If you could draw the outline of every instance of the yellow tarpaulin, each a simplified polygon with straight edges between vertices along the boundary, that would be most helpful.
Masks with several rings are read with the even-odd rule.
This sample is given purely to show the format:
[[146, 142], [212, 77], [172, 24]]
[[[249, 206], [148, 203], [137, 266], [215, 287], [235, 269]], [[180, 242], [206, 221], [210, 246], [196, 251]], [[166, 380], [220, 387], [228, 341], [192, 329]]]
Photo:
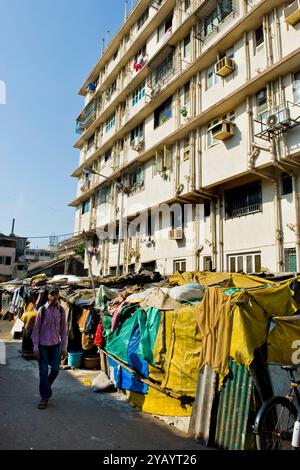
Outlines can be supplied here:
[[271, 363], [275, 363], [289, 365], [293, 363], [297, 365], [300, 363], [300, 315], [295, 315], [291, 317], [276, 317], [273, 319], [274, 323], [268, 338], [268, 361]]
[[[297, 310], [297, 306], [294, 300], [288, 282], [258, 289], [251, 289], [226, 295], [223, 289], [216, 287], [208, 288], [201, 304], [197, 308], [197, 320], [203, 340], [203, 349], [199, 357], [199, 369], [207, 364], [216, 372], [220, 373], [220, 385], [228, 373], [228, 361], [230, 357], [237, 363], [245, 366], [249, 369], [254, 357], [254, 351], [265, 343], [268, 339], [270, 322], [274, 316], [293, 316]], [[272, 360], [278, 363], [282, 362], [282, 349], [289, 349], [288, 334], [285, 334], [285, 339], [280, 350], [278, 347], [272, 349]]]
[[183, 398], [181, 399], [172, 398], [150, 387], [147, 395], [142, 395], [135, 393], [130, 394], [132, 403], [144, 412], [168, 416], [190, 416], [192, 412], [192, 405], [186, 404], [185, 397], [195, 398], [198, 379], [198, 359], [202, 344], [199, 330], [197, 326], [196, 317], [196, 310], [195, 306], [183, 306], [180, 310], [161, 312], [161, 320], [154, 348], [154, 367], [149, 366], [149, 377], [159, 383], [161, 388], [168, 392], [169, 390]]
[[224, 283], [223, 287], [249, 288], [262, 286], [274, 283], [265, 279], [250, 275], [245, 275], [237, 273], [223, 273], [201, 272], [191, 272], [181, 273], [177, 272], [172, 276], [170, 277], [169, 282], [170, 286], [182, 285], [188, 283], [198, 282], [200, 284], [204, 286], [211, 286], [215, 284]]
[[183, 404], [180, 400], [167, 396], [155, 389], [149, 388], [147, 395], [143, 395], [135, 392], [130, 392], [130, 403], [135, 406], [141, 411], [146, 413], [155, 414], [163, 416], [176, 416], [187, 417], [191, 416], [192, 412], [192, 406], [188, 404]]

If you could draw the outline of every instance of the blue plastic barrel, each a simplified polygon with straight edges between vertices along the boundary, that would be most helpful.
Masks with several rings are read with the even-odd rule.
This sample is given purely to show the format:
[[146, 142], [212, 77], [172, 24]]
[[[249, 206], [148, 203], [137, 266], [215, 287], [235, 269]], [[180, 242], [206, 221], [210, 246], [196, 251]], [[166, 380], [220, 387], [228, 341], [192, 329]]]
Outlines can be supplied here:
[[83, 353], [81, 352], [69, 352], [68, 355], [68, 365], [71, 367], [80, 367]]

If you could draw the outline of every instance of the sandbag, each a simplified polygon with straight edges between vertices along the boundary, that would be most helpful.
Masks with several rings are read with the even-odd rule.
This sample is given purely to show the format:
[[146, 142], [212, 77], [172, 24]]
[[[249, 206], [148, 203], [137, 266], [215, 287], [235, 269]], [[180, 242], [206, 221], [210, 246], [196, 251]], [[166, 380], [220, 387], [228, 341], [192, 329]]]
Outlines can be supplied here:
[[114, 384], [112, 380], [108, 377], [104, 371], [101, 371], [95, 378], [92, 382], [92, 391], [97, 392], [95, 393], [104, 392], [114, 387]]
[[169, 292], [169, 296], [175, 300], [179, 302], [183, 302], [200, 301], [203, 299], [205, 289], [204, 288], [204, 287], [197, 283], [189, 283], [191, 284], [186, 284], [172, 288]]

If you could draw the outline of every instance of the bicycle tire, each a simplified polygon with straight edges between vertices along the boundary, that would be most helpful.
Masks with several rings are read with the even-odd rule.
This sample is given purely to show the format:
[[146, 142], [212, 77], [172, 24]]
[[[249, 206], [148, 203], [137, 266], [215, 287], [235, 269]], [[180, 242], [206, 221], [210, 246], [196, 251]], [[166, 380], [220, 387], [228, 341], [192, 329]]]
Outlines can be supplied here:
[[275, 396], [262, 405], [257, 415], [254, 427], [254, 434], [255, 432], [257, 450], [289, 450], [293, 449], [292, 444], [292, 439], [294, 424], [297, 418], [298, 411], [292, 402], [288, 398], [280, 396]]

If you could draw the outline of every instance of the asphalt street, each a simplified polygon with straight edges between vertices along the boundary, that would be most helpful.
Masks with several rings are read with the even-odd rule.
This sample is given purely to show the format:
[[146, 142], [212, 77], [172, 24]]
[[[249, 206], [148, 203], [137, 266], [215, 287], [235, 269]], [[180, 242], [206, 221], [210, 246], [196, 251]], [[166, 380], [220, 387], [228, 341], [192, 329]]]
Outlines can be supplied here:
[[123, 400], [124, 396], [118, 392], [97, 394], [83, 383], [87, 380], [92, 380], [95, 371], [61, 371], [59, 376], [53, 387], [53, 396], [46, 410], [38, 410], [37, 405], [39, 400], [38, 387], [38, 362], [24, 360], [18, 352], [21, 346], [20, 341], [12, 340], [10, 330], [12, 326], [9, 322], [0, 320], [0, 342], [5, 342], [6, 352], [6, 364], [0, 364], [0, 449], [5, 450], [152, 450], [202, 450], [201, 446], [185, 434], [149, 415], [139, 412]]

